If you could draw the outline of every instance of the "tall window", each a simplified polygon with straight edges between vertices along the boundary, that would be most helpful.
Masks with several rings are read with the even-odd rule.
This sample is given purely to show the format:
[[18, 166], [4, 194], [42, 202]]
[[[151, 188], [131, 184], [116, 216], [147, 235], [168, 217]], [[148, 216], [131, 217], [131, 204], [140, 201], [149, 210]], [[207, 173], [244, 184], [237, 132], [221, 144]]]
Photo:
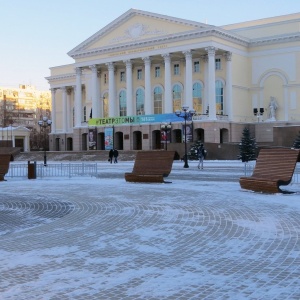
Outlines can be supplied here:
[[142, 79], [142, 69], [138, 69], [137, 72], [137, 79], [140, 80]]
[[155, 69], [155, 77], [158, 78], [161, 76], [161, 71], [159, 66], [156, 66]]
[[156, 87], [154, 90], [154, 114], [162, 114], [162, 91], [161, 87]]
[[194, 69], [194, 73], [199, 73], [200, 71], [200, 62], [198, 61], [194, 61], [194, 65], [193, 63]]
[[108, 93], [105, 93], [103, 96], [103, 117], [105, 118], [109, 117], [109, 104]]
[[182, 94], [182, 89], [180, 85], [176, 84], [177, 85], [174, 85], [173, 89], [172, 93], [173, 91], [173, 111], [175, 112], [177, 110], [181, 110], [181, 104], [182, 100], [181, 102]]
[[198, 83], [194, 83], [193, 88], [193, 109], [198, 113], [202, 113], [202, 86], [201, 84], [197, 82]]
[[120, 80], [121, 82], [125, 82], [125, 73], [126, 72], [122, 71], [120, 73]]
[[108, 82], [108, 74], [106, 73], [104, 73], [104, 84], [107, 84]]
[[127, 110], [126, 97], [126, 93], [124, 90], [120, 92], [119, 97], [119, 106], [120, 116], [126, 116], [127, 114]]
[[174, 64], [174, 75], [179, 75], [180, 73], [180, 71], [179, 64], [175, 63], [177, 64]]
[[216, 58], [215, 61], [215, 69], [217, 70], [221, 70], [221, 59], [220, 58]]
[[83, 121], [86, 122], [86, 106], [84, 106], [83, 111]]
[[144, 109], [144, 90], [140, 88], [139, 88], [136, 93], [136, 115], [143, 115], [145, 114]]
[[216, 113], [222, 115], [224, 114], [224, 105], [223, 100], [224, 102], [223, 91], [224, 93], [223, 85], [222, 81], [218, 80], [216, 82]]

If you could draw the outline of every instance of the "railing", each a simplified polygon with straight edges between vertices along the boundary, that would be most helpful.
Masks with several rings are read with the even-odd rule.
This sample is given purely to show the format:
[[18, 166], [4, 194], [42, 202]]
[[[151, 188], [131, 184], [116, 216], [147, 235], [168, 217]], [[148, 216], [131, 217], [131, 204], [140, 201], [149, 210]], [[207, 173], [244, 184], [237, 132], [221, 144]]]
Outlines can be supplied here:
[[[70, 163], [48, 164], [46, 168], [42, 163], [40, 164], [36, 164], [36, 178], [51, 177], [65, 177], [88, 176], [97, 176], [98, 172], [98, 167], [97, 163], [88, 163]], [[6, 177], [28, 177], [28, 164], [24, 163], [17, 164], [10, 164], [9, 171], [6, 175]]]

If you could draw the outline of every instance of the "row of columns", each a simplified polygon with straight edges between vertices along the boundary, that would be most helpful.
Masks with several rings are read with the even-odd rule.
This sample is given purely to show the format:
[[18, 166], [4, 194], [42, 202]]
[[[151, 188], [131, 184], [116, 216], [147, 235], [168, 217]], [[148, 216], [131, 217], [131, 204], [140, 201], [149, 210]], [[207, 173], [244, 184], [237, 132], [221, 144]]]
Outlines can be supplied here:
[[[205, 63], [204, 79], [205, 83], [205, 88], [204, 92], [207, 99], [205, 105], [209, 104], [209, 120], [216, 120], [216, 109], [215, 78], [215, 54], [217, 49], [214, 47], [205, 48], [208, 54], [202, 57]], [[193, 71], [192, 56], [192, 50], [184, 51], [186, 64], [185, 65], [185, 87], [184, 104], [192, 108], [193, 106], [193, 84], [192, 75]], [[165, 81], [164, 113], [169, 113], [173, 111], [173, 104], [171, 74], [171, 58], [170, 54], [161, 55], [164, 59], [165, 75], [164, 81]], [[98, 70], [96, 65], [89, 66], [92, 73], [91, 81], [92, 83], [92, 106], [93, 118], [99, 118], [103, 116], [103, 108], [100, 104], [100, 88], [98, 78]], [[76, 79], [74, 105], [75, 109], [75, 127], [80, 127], [82, 119], [82, 68], [76, 68]], [[145, 68], [145, 114], [153, 114], [152, 99], [151, 80], [151, 57], [143, 57]], [[231, 55], [230, 51], [225, 53], [226, 63], [226, 106], [226, 110], [231, 121], [232, 116], [232, 76]], [[116, 116], [118, 104], [116, 100], [115, 87], [114, 62], [106, 63], [108, 70], [109, 92], [110, 105], [109, 103], [109, 116]], [[132, 64], [131, 60], [124, 61], [126, 68], [126, 81], [127, 105], [127, 115], [134, 115], [133, 106], [133, 91]], [[63, 95], [63, 131], [67, 132], [69, 121], [68, 112], [67, 89], [62, 87]], [[56, 112], [55, 101], [55, 89], [52, 89], [52, 111]], [[52, 132], [56, 132], [56, 127], [55, 112], [52, 115]]]

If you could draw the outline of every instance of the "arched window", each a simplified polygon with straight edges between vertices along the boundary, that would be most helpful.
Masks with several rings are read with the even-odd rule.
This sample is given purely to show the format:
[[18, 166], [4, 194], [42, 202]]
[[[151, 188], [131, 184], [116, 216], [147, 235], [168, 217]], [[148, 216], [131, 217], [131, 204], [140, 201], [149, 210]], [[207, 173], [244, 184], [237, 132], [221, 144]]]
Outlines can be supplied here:
[[154, 114], [162, 114], [162, 88], [160, 87], [155, 87], [154, 92]]
[[145, 100], [144, 95], [144, 90], [140, 88], [136, 91], [136, 115], [143, 115], [145, 114], [144, 109], [144, 104]]
[[182, 90], [181, 86], [179, 84], [175, 84], [173, 87], [173, 112], [175, 112], [177, 110], [181, 110], [181, 108]]
[[126, 95], [126, 91], [122, 90], [119, 95], [119, 106], [120, 116], [126, 116], [127, 114], [127, 110]]
[[197, 82], [193, 84], [193, 109], [198, 113], [202, 113], [202, 85], [198, 82]]
[[109, 104], [108, 93], [105, 93], [103, 96], [103, 117], [105, 118], [109, 117]]
[[224, 113], [223, 108], [224, 102], [223, 104], [224, 98], [224, 92], [223, 85], [222, 81], [218, 80], [216, 82], [216, 113], [219, 115], [223, 115]]

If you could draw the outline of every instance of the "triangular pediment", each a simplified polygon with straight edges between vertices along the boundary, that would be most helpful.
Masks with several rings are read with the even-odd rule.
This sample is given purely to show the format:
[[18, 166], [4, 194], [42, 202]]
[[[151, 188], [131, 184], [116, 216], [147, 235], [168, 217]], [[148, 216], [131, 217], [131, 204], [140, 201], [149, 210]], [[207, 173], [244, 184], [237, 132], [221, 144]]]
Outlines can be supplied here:
[[79, 53], [89, 52], [94, 49], [98, 49], [111, 47], [111, 48], [123, 45], [142, 42], [156, 39], [192, 31], [203, 28], [210, 27], [210, 26], [202, 23], [176, 18], [166, 16], [133, 9], [131, 9], [86, 40], [68, 53], [72, 57]]

